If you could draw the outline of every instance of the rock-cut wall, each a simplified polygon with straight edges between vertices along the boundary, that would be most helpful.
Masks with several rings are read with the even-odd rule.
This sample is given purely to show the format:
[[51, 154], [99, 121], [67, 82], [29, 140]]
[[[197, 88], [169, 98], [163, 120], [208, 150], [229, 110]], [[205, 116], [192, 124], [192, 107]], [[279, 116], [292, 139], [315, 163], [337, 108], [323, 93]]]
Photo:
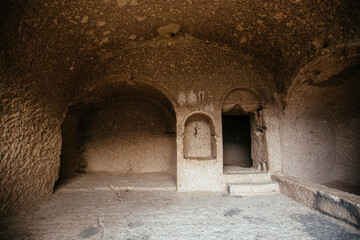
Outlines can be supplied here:
[[345, 59], [338, 56], [329, 56], [315, 63], [306, 70], [301, 81], [292, 89], [285, 108], [281, 129], [282, 137], [282, 153], [284, 173], [301, 179], [323, 184], [334, 182], [359, 185], [360, 159], [360, 99], [359, 95], [360, 89], [359, 59]]
[[[69, 66], [67, 61], [56, 61], [57, 65], [45, 69], [47, 57], [55, 61], [57, 56], [50, 56], [46, 48], [41, 48], [43, 58], [35, 58], [32, 52], [16, 56], [22, 61], [12, 64], [1, 65], [1, 138], [0, 191], [1, 211], [11, 210], [32, 202], [53, 191], [53, 186], [58, 177], [61, 153], [63, 157], [71, 151], [61, 151], [61, 144], [73, 144], [62, 140], [61, 127], [70, 124], [70, 130], [76, 129], [77, 115], [63, 125], [68, 106], [85, 105], [95, 99], [107, 98], [107, 93], [88, 99], [84, 93], [100, 91], [106, 87], [111, 91], [128, 91], [124, 88], [119, 90], [116, 86], [132, 86], [142, 82], [146, 86], [155, 86], [170, 99], [173, 106], [177, 105], [176, 118], [176, 129], [181, 136], [185, 118], [199, 109], [214, 119], [214, 137], [221, 139], [220, 103], [224, 95], [233, 89], [243, 86], [252, 89], [268, 99], [271, 99], [276, 86], [267, 70], [252, 58], [235, 52], [231, 47], [207, 42], [187, 35], [168, 39], [162, 38], [131, 44], [124, 48], [111, 53], [101, 52], [101, 58], [87, 58], [88, 62], [77, 62], [76, 67]], [[216, 157], [210, 161], [198, 161], [193, 178], [204, 174], [203, 167], [212, 169], [201, 179], [195, 184], [193, 179], [177, 172], [177, 177], [185, 181], [183, 186], [193, 186], [208, 189], [214, 184], [218, 185], [222, 178], [222, 155], [221, 140], [217, 140]], [[162, 130], [158, 135], [156, 146], [166, 146], [167, 155], [173, 155], [172, 136]], [[93, 142], [98, 140], [101, 118], [95, 114], [93, 120], [99, 124], [92, 125], [91, 130], [93, 134], [85, 146], [90, 146]], [[151, 171], [174, 171], [173, 163], [163, 161], [162, 168], [152, 168]], [[115, 120], [120, 118], [111, 115], [111, 111], [103, 111], [103, 116], [107, 115], [106, 120]], [[180, 166], [183, 170], [194, 167], [184, 165], [193, 163], [183, 159]], [[88, 154], [89, 168], [98, 161], [91, 158], [96, 155]], [[136, 140], [147, 141], [149, 150], [155, 147], [154, 141], [140, 139]], [[141, 91], [146, 92], [149, 87], [144, 87], [131, 94], [136, 95]], [[71, 137], [72, 133], [64, 131], [63, 136]], [[177, 154], [177, 161], [184, 156]], [[137, 146], [144, 145], [140, 142], [135, 142]], [[102, 170], [95, 166], [93, 170]], [[95, 65], [98, 60], [101, 64]], [[179, 148], [179, 142], [175, 143]]]
[[52, 106], [50, 101], [40, 93], [36, 94], [30, 91], [25, 91], [19, 85], [17, 88], [9, 89], [1, 93], [1, 95], [0, 146], [1, 157], [0, 162], [0, 213], [4, 213], [6, 210], [13, 209], [19, 206], [39, 198], [45, 194], [52, 192], [53, 187], [56, 179], [59, 166], [59, 160], [61, 144], [61, 115], [59, 108]]
[[141, 100], [132, 100], [128, 101], [124, 101], [109, 105], [103, 109], [88, 114], [85, 120], [88, 127], [85, 129], [87, 137], [84, 142], [83, 151], [83, 161], [86, 166], [86, 171], [106, 171], [126, 173], [167, 172], [174, 175], [176, 168], [175, 124], [175, 120], [168, 119], [168, 115], [163, 108], [149, 101]]

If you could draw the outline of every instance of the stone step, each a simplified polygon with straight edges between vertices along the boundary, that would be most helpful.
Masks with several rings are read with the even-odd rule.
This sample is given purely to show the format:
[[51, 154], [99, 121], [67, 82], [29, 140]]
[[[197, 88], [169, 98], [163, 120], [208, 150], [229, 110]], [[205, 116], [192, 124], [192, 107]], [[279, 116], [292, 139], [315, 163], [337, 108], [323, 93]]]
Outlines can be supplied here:
[[238, 195], [236, 196], [243, 195], [257, 195], [274, 194], [279, 193], [279, 184], [276, 182], [270, 181], [266, 181], [268, 182], [245, 183], [227, 183], [227, 190], [230, 195]]
[[255, 172], [251, 173], [246, 173], [228, 174], [224, 174], [224, 181], [227, 183], [242, 183], [249, 182], [247, 183], [260, 182], [266, 182], [271, 181], [271, 179], [270, 174], [269, 174], [265, 172]]

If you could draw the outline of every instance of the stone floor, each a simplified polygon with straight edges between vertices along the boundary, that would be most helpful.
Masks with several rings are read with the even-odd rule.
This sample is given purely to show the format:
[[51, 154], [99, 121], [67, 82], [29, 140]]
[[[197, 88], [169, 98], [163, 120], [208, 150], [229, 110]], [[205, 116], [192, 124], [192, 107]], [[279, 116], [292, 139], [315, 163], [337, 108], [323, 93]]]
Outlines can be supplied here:
[[[280, 194], [273, 195], [246, 197], [233, 197], [224, 192], [220, 193], [179, 193], [174, 190], [166, 189], [173, 178], [159, 175], [123, 176], [118, 180], [114, 180], [114, 176], [88, 175], [86, 174], [59, 186], [54, 194], [34, 204], [0, 220], [0, 239], [325, 239], [360, 239], [360, 230], [323, 215], [317, 213]], [[156, 185], [149, 184], [150, 179], [165, 179], [162, 188], [150, 189]], [[134, 183], [142, 184], [148, 182], [147, 188], [141, 188]], [[129, 178], [133, 178], [134, 182], [125, 184]]]
[[81, 174], [76, 174], [58, 183], [56, 187], [56, 191], [70, 191], [77, 190], [82, 191], [105, 190], [113, 189], [118, 190], [171, 190], [176, 191], [176, 179], [175, 177], [165, 173], [157, 173], [135, 174], [120, 174], [104, 172], [91, 172], [93, 173]]

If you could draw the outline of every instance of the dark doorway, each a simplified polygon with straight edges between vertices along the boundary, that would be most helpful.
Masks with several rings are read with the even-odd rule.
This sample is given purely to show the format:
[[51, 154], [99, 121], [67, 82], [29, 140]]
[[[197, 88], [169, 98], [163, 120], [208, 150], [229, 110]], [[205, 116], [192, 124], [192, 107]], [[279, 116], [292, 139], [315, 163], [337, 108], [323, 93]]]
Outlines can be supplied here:
[[247, 168], [252, 167], [253, 163], [251, 157], [251, 143], [250, 124], [250, 120], [249, 116], [235, 115], [224, 115], [223, 113], [222, 117], [223, 139], [223, 160], [224, 166], [237, 166]]

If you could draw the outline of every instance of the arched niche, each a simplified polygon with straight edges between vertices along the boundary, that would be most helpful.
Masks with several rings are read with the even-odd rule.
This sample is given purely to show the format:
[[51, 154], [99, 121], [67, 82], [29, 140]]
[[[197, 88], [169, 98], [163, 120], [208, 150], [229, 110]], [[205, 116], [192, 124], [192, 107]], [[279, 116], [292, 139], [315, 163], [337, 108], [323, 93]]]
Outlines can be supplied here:
[[185, 122], [185, 126], [184, 130], [183, 139], [184, 149], [183, 147], [184, 158], [189, 159], [205, 160], [216, 159], [216, 147], [215, 132], [213, 123], [212, 119], [208, 116], [204, 114], [200, 113], [195, 113], [188, 117]]
[[283, 162], [283, 173], [293, 177], [359, 195], [360, 183], [360, 163], [359, 159], [360, 153], [360, 100], [359, 96], [360, 82], [360, 58], [341, 55], [328, 54], [320, 57], [303, 68], [295, 78], [287, 94], [285, 107], [283, 111], [281, 131], [282, 141], [282, 157], [287, 160]]
[[261, 111], [262, 107], [262, 99], [255, 91], [244, 88], [238, 88], [231, 91], [225, 96], [221, 106], [222, 115], [223, 149], [223, 154], [224, 172], [230, 170], [246, 168], [255, 168], [263, 171], [267, 171], [267, 163], [265, 137], [265, 127]]
[[151, 173], [166, 173], [172, 177], [176, 177], [176, 114], [173, 104], [162, 91], [152, 86], [141, 83], [118, 83], [110, 85], [99, 86], [84, 94], [78, 98], [74, 105], [69, 108], [62, 127], [62, 143], [61, 161], [59, 174], [60, 180], [70, 177], [77, 172], [91, 172], [140, 174]]

